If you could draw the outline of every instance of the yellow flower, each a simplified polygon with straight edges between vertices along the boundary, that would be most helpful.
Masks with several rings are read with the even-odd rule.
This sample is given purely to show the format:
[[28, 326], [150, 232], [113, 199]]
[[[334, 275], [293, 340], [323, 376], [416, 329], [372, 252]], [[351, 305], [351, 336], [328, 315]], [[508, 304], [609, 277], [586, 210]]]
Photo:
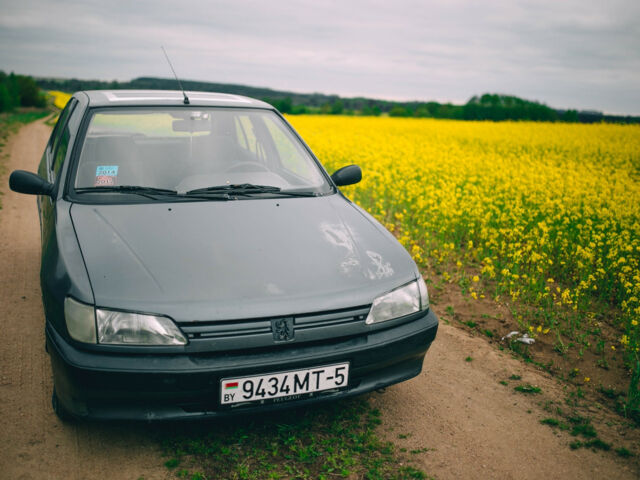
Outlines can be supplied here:
[[[640, 203], [628, 200], [640, 197], [637, 167], [640, 138], [638, 125], [582, 124], [573, 125], [525, 122], [493, 123], [414, 118], [320, 115], [288, 116], [329, 172], [344, 166], [345, 158], [354, 159], [364, 170], [363, 182], [344, 188], [350, 198], [391, 230], [417, 261], [443, 271], [453, 265], [457, 273], [467, 264], [480, 265], [477, 281], [491, 278], [500, 293], [490, 295], [508, 302], [540, 303], [544, 311], [562, 307], [554, 319], [562, 331], [574, 318], [580, 330], [588, 330], [587, 308], [594, 301], [615, 299], [611, 312], [616, 325], [622, 325], [617, 337], [629, 352], [640, 344]], [[453, 282], [449, 272], [440, 277], [446, 282]], [[293, 172], [304, 177], [304, 172]]]
[[52, 96], [54, 97], [54, 104], [57, 108], [62, 109], [65, 107], [66, 103], [70, 100], [71, 96], [70, 94], [64, 92], [58, 91], [49, 91], [48, 93]]
[[475, 292], [471, 292], [471, 297], [475, 299], [477, 299], [478, 298], [476, 292], [474, 291]]
[[538, 333], [542, 332], [542, 326], [538, 326], [536, 330]]
[[584, 381], [585, 383], [590, 382], [590, 377], [584, 377]]
[[549, 333], [550, 329], [551, 328], [547, 328], [543, 329], [542, 333], [546, 335], [547, 334]]
[[479, 282], [479, 278], [476, 274], [474, 277], [473, 275], [472, 281], [475, 282]]

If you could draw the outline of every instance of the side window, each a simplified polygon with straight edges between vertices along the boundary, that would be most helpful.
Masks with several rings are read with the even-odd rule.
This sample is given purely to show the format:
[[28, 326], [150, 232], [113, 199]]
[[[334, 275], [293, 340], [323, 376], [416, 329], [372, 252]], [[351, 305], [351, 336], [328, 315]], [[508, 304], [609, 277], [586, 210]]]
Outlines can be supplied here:
[[65, 159], [69, 144], [70, 136], [68, 125], [65, 125], [57, 145], [52, 162], [52, 169], [56, 178]]
[[52, 150], [52, 155], [50, 163], [50, 167], [55, 178], [58, 174], [66, 156], [69, 144], [70, 136], [69, 125], [69, 119], [77, 102], [75, 99], [71, 99], [63, 111], [57, 124], [54, 132]]
[[56, 147], [61, 135], [62, 130], [64, 126], [66, 126], [69, 117], [71, 113], [77, 102], [78, 101], [73, 98], [69, 100], [69, 101], [62, 111], [55, 126], [48, 143], [48, 147], [52, 153]]

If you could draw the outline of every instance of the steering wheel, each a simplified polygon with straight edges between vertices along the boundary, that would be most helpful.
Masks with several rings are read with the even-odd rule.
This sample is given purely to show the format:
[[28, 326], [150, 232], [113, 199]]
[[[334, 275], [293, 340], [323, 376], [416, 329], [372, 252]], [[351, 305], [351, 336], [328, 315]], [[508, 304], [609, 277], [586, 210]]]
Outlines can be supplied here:
[[256, 171], [256, 169], [250, 167], [257, 167], [258, 171], [270, 172], [270, 171], [267, 167], [260, 163], [256, 161], [243, 161], [233, 165], [225, 170], [224, 169], [225, 174], [227, 172], [242, 171], [246, 172], [251, 171]]

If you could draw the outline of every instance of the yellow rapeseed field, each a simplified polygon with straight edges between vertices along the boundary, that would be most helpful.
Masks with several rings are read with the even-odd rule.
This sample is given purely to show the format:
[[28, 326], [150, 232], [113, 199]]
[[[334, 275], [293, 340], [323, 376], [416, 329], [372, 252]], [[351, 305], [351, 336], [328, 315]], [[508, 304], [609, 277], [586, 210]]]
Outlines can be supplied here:
[[61, 109], [65, 108], [64, 107], [71, 97], [71, 94], [59, 91], [49, 91], [48, 94], [54, 97], [54, 104], [57, 108]]
[[[419, 263], [439, 262], [445, 280], [449, 279], [448, 265], [469, 266], [481, 275], [471, 277], [466, 292], [473, 300], [485, 295], [512, 301], [519, 299], [538, 308], [525, 321], [524, 328], [563, 334], [556, 337], [574, 339], [602, 313], [602, 306], [621, 331], [617, 344], [606, 347], [626, 348], [636, 384], [640, 370], [638, 351], [640, 343], [640, 126], [601, 124], [590, 125], [519, 122], [465, 122], [444, 120], [361, 117], [297, 116], [289, 119], [330, 172], [352, 162], [363, 168], [363, 182], [353, 187], [347, 187], [344, 192], [394, 232]], [[490, 292], [484, 284], [496, 285]]]

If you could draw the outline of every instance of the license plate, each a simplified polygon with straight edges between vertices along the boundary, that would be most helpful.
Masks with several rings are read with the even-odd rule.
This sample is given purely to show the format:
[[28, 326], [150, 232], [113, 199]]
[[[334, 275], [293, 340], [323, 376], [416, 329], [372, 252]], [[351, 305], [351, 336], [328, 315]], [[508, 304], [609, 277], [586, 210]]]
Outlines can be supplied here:
[[264, 375], [235, 378], [229, 378], [221, 380], [221, 396], [220, 401], [222, 405], [278, 399], [282, 401], [298, 399], [313, 393], [345, 387], [348, 385], [349, 363], [338, 364], [284, 372], [273, 373]]

